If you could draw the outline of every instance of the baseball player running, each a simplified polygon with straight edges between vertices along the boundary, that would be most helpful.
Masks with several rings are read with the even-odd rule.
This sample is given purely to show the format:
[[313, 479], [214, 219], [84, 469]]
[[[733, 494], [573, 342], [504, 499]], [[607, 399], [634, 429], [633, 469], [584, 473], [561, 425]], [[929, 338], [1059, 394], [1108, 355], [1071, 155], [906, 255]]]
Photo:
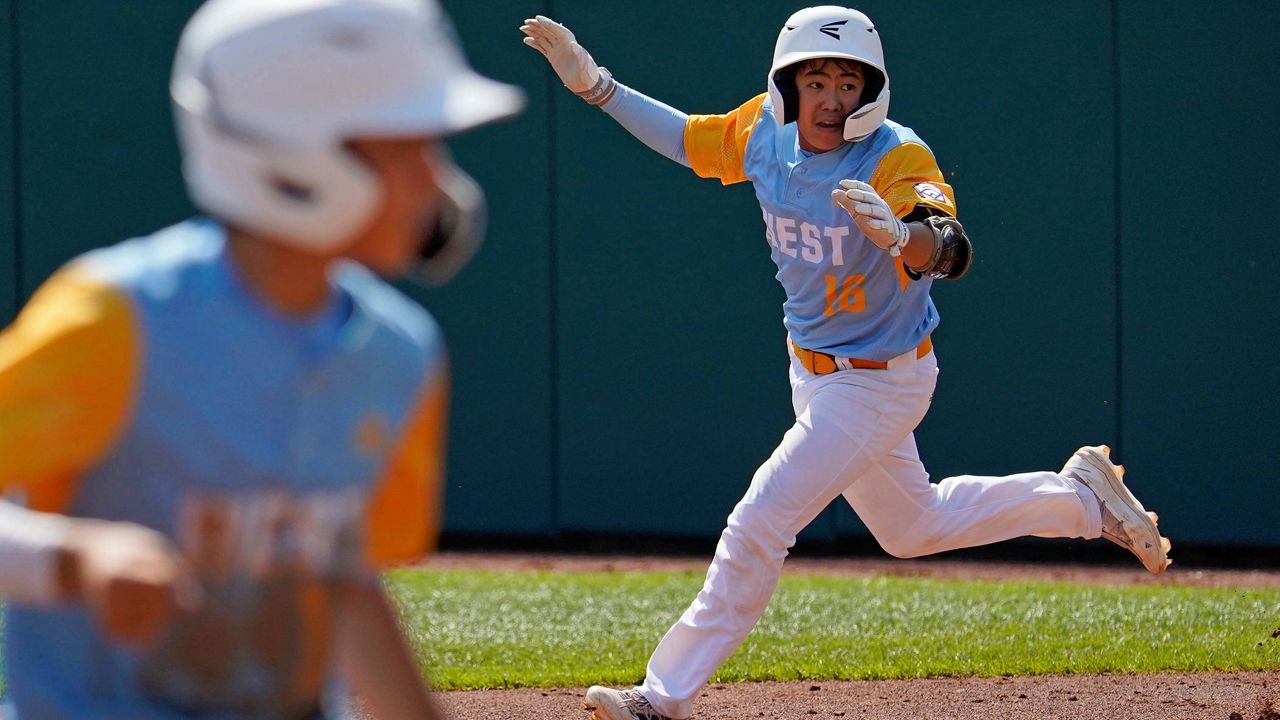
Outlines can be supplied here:
[[374, 274], [404, 276], [425, 247], [425, 274], [440, 281], [458, 269], [476, 240], [459, 233], [477, 221], [478, 188], [448, 160], [439, 138], [516, 113], [523, 101], [519, 90], [481, 77], [468, 67], [435, 0], [210, 0], [192, 18], [180, 41], [171, 85], [190, 196], [210, 216], [79, 257], [48, 280], [0, 340], [0, 491], [23, 503], [0, 503], [0, 592], [7, 600], [5, 635], [10, 719], [333, 718], [344, 712], [323, 702], [339, 675], [379, 718], [438, 718], [377, 578], [379, 567], [424, 555], [434, 543], [449, 379], [443, 340], [432, 318]]
[[1032, 472], [1004, 477], [958, 476], [932, 484], [918, 454], [912, 433], [929, 407], [939, 369], [930, 336], [940, 320], [929, 293], [933, 281], [960, 279], [971, 264], [972, 248], [956, 214], [955, 198], [926, 143], [911, 129], [887, 120], [891, 87], [877, 29], [864, 13], [825, 5], [801, 10], [786, 20], [777, 41], [764, 92], [723, 115], [686, 115], [621, 84], [582, 47], [569, 29], [542, 15], [523, 23], [524, 43], [541, 53], [569, 89], [603, 110], [650, 148], [722, 184], [751, 181], [762, 210], [767, 245], [786, 295], [783, 311], [790, 352], [790, 375], [795, 422], [728, 518], [702, 590], [653, 651], [643, 685], [627, 691], [591, 687], [584, 706], [599, 720], [689, 718], [699, 689], [752, 630], [769, 601], [796, 534], [838, 495], [845, 498], [887, 552], [906, 558], [1025, 536], [1107, 538], [1132, 551], [1153, 574], [1167, 568], [1169, 543], [1157, 530], [1156, 519], [1127, 490], [1106, 446], [1080, 448], [1059, 472]]

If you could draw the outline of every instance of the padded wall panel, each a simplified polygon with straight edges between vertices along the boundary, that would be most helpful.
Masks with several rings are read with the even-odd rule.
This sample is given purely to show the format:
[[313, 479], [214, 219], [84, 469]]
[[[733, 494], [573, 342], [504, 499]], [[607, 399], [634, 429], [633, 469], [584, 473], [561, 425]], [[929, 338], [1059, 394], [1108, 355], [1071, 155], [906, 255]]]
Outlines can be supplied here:
[[1280, 476], [1280, 368], [1274, 356], [1280, 345], [1280, 288], [1267, 207], [1280, 150], [1274, 119], [1280, 115], [1280, 91], [1275, 81], [1275, 27], [1280, 24], [1280, 5], [1252, 2], [1155, 4], [1120, 2], [1122, 188], [1124, 254], [1123, 315], [1124, 458], [1147, 506], [1158, 509], [1167, 532], [1177, 541], [1274, 545], [1280, 543], [1280, 506], [1272, 501]]
[[519, 118], [460, 136], [449, 142], [457, 161], [481, 183], [489, 197], [489, 225], [484, 246], [468, 268], [446, 288], [416, 294], [443, 325], [450, 343], [455, 384], [453, 398], [445, 530], [478, 533], [548, 534], [555, 531], [553, 471], [553, 374], [551, 364], [551, 262], [549, 238], [553, 188], [548, 184], [550, 149], [544, 140], [547, 130], [547, 85], [541, 67], [527, 61], [516, 29], [526, 9], [517, 3], [446, 2], [473, 66], [489, 76], [524, 87], [531, 104]]
[[27, 297], [55, 268], [82, 251], [146, 233], [185, 218], [191, 211], [182, 183], [168, 96], [168, 78], [179, 31], [198, 3], [194, 0], [101, 3], [85, 0], [34, 2], [18, 2], [19, 50], [21, 59], [20, 116], [22, 264], [19, 290]]

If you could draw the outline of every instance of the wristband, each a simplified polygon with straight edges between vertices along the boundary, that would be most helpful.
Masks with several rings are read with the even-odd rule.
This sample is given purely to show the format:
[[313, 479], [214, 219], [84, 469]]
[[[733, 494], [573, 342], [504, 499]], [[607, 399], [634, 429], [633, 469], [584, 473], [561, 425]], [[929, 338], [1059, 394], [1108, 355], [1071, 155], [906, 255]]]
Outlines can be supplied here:
[[599, 69], [599, 76], [595, 84], [588, 90], [574, 93], [590, 104], [596, 106], [604, 105], [611, 99], [617, 88], [617, 83], [607, 69], [601, 65]]
[[47, 605], [62, 599], [58, 574], [58, 560], [71, 526], [71, 521], [65, 517], [33, 511], [0, 499], [0, 595], [11, 601]]
[[910, 239], [910, 233], [909, 229], [904, 222], [899, 219], [895, 218], [896, 225], [892, 227], [893, 239], [893, 243], [887, 248], [889, 253], [893, 257], [897, 257], [901, 255], [901, 251], [906, 247]]

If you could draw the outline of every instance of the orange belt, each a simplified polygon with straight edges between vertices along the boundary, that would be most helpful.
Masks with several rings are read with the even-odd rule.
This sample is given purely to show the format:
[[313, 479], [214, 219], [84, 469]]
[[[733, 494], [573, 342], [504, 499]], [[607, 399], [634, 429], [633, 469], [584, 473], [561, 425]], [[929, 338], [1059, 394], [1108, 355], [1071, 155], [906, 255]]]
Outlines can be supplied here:
[[[816, 375], [825, 375], [845, 368], [860, 369], [887, 369], [888, 361], [873, 361], [856, 358], [839, 358], [823, 352], [804, 349], [791, 342], [791, 346], [796, 356], [807, 370]], [[916, 359], [924, 358], [932, 350], [931, 337], [926, 337], [916, 349]], [[840, 363], [847, 363], [846, 367]]]

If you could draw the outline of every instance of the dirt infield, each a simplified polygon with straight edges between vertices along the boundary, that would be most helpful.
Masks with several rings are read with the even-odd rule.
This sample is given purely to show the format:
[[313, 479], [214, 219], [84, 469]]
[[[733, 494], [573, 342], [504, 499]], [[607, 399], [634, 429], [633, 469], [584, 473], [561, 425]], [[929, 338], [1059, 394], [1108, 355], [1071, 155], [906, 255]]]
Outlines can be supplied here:
[[[1002, 678], [942, 678], [886, 681], [755, 683], [707, 686], [698, 702], [698, 720], [812, 720], [816, 718], [874, 718], [878, 720], [1030, 720], [1054, 719], [1107, 720], [1280, 720], [1280, 671], [1231, 673], [1049, 676]], [[1115, 584], [1148, 583], [1216, 587], [1280, 587], [1280, 572], [1176, 567], [1157, 578], [1139, 570], [1082, 565], [1046, 565], [935, 560], [907, 561], [855, 558], [798, 558], [787, 561], [786, 574], [883, 575], [973, 580], [1034, 580]], [[709, 558], [682, 558], [567, 556], [452, 552], [436, 555], [428, 567], [561, 572], [667, 570], [702, 572]], [[580, 708], [583, 688], [447, 692], [440, 695], [450, 717], [495, 720], [558, 720], [588, 717]]]
[[[1275, 673], [1224, 673], [1195, 675], [1160, 674], [1156, 675], [1050, 676], [1010, 678], [947, 678], [916, 680], [835, 682], [747, 683], [708, 686], [698, 702], [697, 720], [746, 720], [756, 718], [780, 720], [813, 720], [820, 718], [895, 720], [1032, 720], [1061, 719], [1100, 720], [1280, 720], [1280, 677]], [[580, 708], [583, 688], [457, 692], [443, 694], [444, 704], [451, 718], [484, 718], [488, 720], [559, 720], [588, 717]]]

